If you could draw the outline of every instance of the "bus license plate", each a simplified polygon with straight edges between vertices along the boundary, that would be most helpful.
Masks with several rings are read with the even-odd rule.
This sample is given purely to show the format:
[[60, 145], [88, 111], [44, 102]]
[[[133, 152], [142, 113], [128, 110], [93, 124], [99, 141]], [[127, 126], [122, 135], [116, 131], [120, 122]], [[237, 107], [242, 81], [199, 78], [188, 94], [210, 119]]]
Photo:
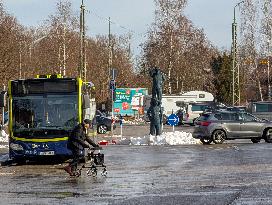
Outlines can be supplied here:
[[48, 151], [44, 152], [40, 152], [39, 155], [54, 155], [55, 154], [54, 151]]

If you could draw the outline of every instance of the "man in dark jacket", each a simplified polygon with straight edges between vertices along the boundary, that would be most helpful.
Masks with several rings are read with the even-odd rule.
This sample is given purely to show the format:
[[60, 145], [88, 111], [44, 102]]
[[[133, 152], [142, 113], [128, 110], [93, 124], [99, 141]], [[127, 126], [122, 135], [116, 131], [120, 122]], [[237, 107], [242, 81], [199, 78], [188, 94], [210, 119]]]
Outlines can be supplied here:
[[74, 176], [79, 162], [82, 151], [84, 151], [84, 148], [99, 147], [99, 145], [98, 145], [91, 140], [87, 135], [87, 131], [92, 125], [92, 121], [88, 119], [85, 119], [84, 121], [75, 127], [71, 134], [71, 135], [68, 140], [67, 147], [72, 151], [73, 159], [69, 164], [68, 166], [64, 167], [64, 170], [72, 176]]

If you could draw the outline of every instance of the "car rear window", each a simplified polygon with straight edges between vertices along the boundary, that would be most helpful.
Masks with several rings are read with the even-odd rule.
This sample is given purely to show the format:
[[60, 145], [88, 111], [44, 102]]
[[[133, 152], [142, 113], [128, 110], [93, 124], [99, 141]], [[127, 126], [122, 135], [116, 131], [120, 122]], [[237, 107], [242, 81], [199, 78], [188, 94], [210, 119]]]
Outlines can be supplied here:
[[220, 120], [236, 120], [237, 118], [237, 114], [235, 113], [216, 113], [214, 116], [215, 119]]
[[214, 114], [214, 117], [213, 118], [217, 120], [230, 120], [230, 116], [229, 113], [218, 113]]
[[208, 114], [202, 114], [198, 119], [198, 121], [204, 121], [209, 120], [207, 119], [211, 116]]
[[222, 115], [219, 113], [218, 113], [214, 115], [214, 118], [218, 120], [222, 120]]
[[231, 120], [232, 118], [231, 114], [229, 113], [222, 113], [222, 120]]

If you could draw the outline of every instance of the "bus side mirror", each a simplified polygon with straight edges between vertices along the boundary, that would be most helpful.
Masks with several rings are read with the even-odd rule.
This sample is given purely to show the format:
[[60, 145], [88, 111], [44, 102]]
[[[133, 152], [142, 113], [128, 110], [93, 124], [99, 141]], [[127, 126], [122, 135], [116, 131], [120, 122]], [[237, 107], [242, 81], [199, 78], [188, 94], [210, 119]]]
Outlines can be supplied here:
[[7, 92], [6, 91], [2, 91], [0, 94], [0, 107], [6, 107], [6, 103], [7, 99], [6, 100], [7, 96]]
[[90, 108], [90, 96], [88, 95], [83, 95], [83, 100], [82, 105], [83, 109], [87, 109]]

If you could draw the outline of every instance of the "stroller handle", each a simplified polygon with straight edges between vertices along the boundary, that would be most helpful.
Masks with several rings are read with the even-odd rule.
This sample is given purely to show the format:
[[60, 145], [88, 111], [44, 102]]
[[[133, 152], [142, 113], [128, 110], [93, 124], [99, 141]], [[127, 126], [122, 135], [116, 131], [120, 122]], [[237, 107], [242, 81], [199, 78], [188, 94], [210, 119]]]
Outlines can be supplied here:
[[102, 147], [93, 147], [88, 149], [91, 151], [100, 150], [102, 150]]

